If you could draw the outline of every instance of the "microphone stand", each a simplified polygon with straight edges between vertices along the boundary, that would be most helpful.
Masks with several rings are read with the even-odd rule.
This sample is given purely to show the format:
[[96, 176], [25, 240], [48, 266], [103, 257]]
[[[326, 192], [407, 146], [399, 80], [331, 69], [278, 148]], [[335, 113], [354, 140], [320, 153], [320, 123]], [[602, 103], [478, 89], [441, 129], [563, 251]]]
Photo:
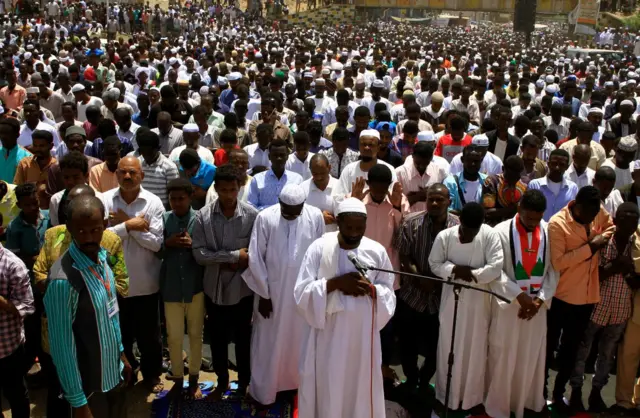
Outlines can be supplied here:
[[448, 418], [450, 390], [451, 389], [452, 373], [454, 362], [454, 350], [459, 302], [459, 296], [462, 289], [470, 289], [491, 295], [504, 302], [511, 303], [507, 298], [490, 290], [480, 288], [464, 283], [453, 282], [451, 277], [447, 280], [430, 276], [384, 269], [368, 266], [366, 270], [370, 270], [394, 274], [404, 275], [417, 278], [430, 280], [451, 286], [453, 287], [454, 299], [454, 304], [453, 327], [451, 339], [451, 344], [448, 357], [448, 364], [446, 388], [444, 407], [445, 407], [444, 418]]

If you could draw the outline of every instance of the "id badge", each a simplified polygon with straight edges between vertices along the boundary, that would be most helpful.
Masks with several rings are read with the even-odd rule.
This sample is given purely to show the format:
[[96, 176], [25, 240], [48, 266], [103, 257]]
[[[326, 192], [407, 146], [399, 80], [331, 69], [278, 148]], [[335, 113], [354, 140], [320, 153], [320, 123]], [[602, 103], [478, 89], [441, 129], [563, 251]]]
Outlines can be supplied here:
[[111, 318], [116, 314], [119, 312], [119, 307], [117, 299], [117, 297], [113, 297], [107, 304], [107, 307], [108, 317]]

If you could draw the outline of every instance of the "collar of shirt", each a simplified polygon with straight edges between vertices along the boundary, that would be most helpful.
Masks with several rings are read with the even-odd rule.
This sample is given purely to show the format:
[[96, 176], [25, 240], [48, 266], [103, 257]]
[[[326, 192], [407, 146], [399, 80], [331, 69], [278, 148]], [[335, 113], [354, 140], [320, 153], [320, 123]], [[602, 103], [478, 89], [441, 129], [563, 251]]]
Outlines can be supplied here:
[[[236, 207], [233, 216], [230, 218], [227, 219], [230, 220], [244, 216], [245, 211], [239, 201], [236, 203]], [[213, 209], [213, 213], [215, 213], [219, 214], [224, 217], [225, 216], [222, 211], [222, 209], [220, 205], [220, 200], [216, 198], [215, 203]]]
[[330, 195], [332, 195], [332, 191], [337, 184], [339, 180], [332, 176], [329, 176], [329, 181], [327, 185], [324, 190], [319, 189], [312, 178], [310, 180], [310, 192], [314, 192], [323, 193]]
[[[545, 176], [539, 179], [538, 178], [540, 186], [543, 187], [548, 188], [548, 178], [549, 177]], [[560, 183], [561, 183], [560, 191], [561, 190], [568, 188], [568, 185], [565, 177], [563, 175], [563, 177]]]
[[135, 199], [130, 203], [126, 203], [122, 197], [121, 194], [121, 190], [119, 187], [114, 193], [114, 198], [117, 198], [122, 201], [122, 203], [126, 206], [132, 205], [134, 203], [140, 200], [144, 200], [146, 203], [147, 199], [147, 194], [150, 192], [147, 192], [141, 185], [139, 191], [139, 192]]
[[74, 266], [79, 270], [86, 270], [95, 266], [102, 267], [106, 263], [107, 253], [105, 249], [101, 247], [98, 253], [98, 259], [99, 263], [96, 263], [84, 254], [76, 245], [75, 241], [72, 242], [68, 250], [70, 254], [74, 261]]
[[372, 206], [376, 207], [385, 206], [389, 206], [390, 208], [394, 208], [390, 200], [388, 195], [384, 198], [382, 202], [378, 203], [374, 201], [372, 199], [370, 194], [368, 193], [362, 200], [362, 201], [365, 205], [366, 206]]

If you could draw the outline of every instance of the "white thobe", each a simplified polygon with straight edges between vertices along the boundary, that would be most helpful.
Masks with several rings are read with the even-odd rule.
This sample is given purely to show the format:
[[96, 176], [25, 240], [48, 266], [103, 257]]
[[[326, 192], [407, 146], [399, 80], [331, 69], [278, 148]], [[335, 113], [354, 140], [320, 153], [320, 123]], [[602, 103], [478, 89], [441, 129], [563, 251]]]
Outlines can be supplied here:
[[630, 168], [624, 169], [617, 167], [612, 157], [607, 159], [602, 165], [602, 167], [609, 167], [613, 169], [616, 175], [615, 188], [619, 188], [626, 185], [633, 183], [633, 179], [631, 175], [631, 171]]
[[504, 254], [504, 260], [501, 278], [492, 282], [490, 286], [493, 291], [509, 299], [513, 303], [507, 304], [494, 298], [492, 302], [491, 324], [489, 334], [489, 352], [487, 364], [487, 396], [485, 402], [486, 413], [493, 418], [508, 418], [511, 412], [515, 413], [516, 418], [523, 418], [525, 408], [538, 412], [545, 406], [543, 391], [545, 383], [545, 375], [547, 312], [557, 286], [559, 275], [550, 262], [551, 258], [547, 232], [547, 223], [543, 220], [541, 225], [546, 237], [544, 279], [537, 297], [545, 301], [535, 316], [530, 321], [517, 318], [520, 306], [516, 299], [522, 291], [515, 279], [511, 249], [511, 231], [513, 218], [496, 225], [494, 230], [499, 236]]
[[[462, 289], [460, 296], [454, 352], [455, 362], [453, 366], [449, 407], [456, 410], [461, 406], [465, 411], [484, 402], [485, 373], [488, 335], [490, 316], [490, 295], [469, 289]], [[477, 281], [473, 286], [484, 289], [489, 289], [489, 283], [500, 277], [503, 261], [503, 251], [498, 235], [490, 226], [483, 224], [480, 230], [471, 243], [462, 244], [459, 239], [459, 226], [448, 228], [437, 235], [429, 257], [429, 264], [433, 273], [440, 278], [449, 279], [455, 265], [470, 266], [473, 275]], [[454, 306], [453, 286], [443, 285], [439, 317], [440, 327], [437, 357], [436, 386], [436, 398], [443, 404], [445, 399], [449, 351], [451, 347], [452, 325]], [[466, 283], [457, 279], [453, 282]]]
[[[388, 273], [369, 271], [369, 279], [375, 286], [377, 297], [374, 303], [369, 296], [358, 297], [348, 296], [338, 291], [327, 294], [327, 281], [340, 275], [357, 271], [347, 257], [351, 251], [365, 264], [391, 270], [391, 264], [385, 248], [380, 244], [363, 236], [358, 248], [351, 250], [340, 249], [337, 242], [337, 232], [325, 234], [323, 238], [316, 241], [307, 250], [296, 284], [294, 293], [298, 309], [310, 326], [310, 331], [303, 346], [300, 363], [299, 416], [308, 418], [364, 417], [385, 418], [385, 407], [382, 372], [382, 359], [379, 333], [395, 312], [396, 301], [393, 289], [394, 276]], [[324, 261], [327, 257], [331, 259], [330, 268]]]
[[[336, 197], [337, 202], [341, 202], [345, 197], [347, 195], [351, 193], [353, 184], [360, 178], [368, 179], [368, 172], [363, 172], [360, 166], [361, 161], [354, 161], [343, 168], [343, 169], [340, 175], [339, 182], [335, 190], [334, 196]], [[389, 189], [391, 192], [393, 185], [397, 180], [395, 168], [389, 164], [383, 161], [378, 159], [377, 164], [385, 165], [390, 169], [392, 176], [392, 184]], [[364, 190], [369, 189], [366, 184]]]
[[[300, 216], [291, 222], [281, 216], [280, 205], [274, 205], [262, 211], [256, 218], [249, 247], [249, 267], [242, 276], [248, 286], [255, 294], [251, 351], [252, 370], [250, 388], [250, 394], [260, 403], [266, 405], [274, 403], [278, 392], [297, 389], [299, 384], [299, 374], [298, 365], [302, 341], [307, 327], [303, 317], [296, 312], [294, 296], [294, 288], [302, 260], [308, 247], [324, 233], [324, 219], [319, 209], [305, 204]], [[273, 311], [267, 319], [258, 312], [258, 301], [260, 297], [271, 300]]]
[[[480, 169], [481, 173], [489, 175], [493, 175], [502, 174], [503, 170], [503, 161], [491, 152], [487, 152], [482, 161]], [[451, 174], [457, 174], [463, 171], [463, 165], [461, 160], [462, 152], [453, 157], [449, 169]]]

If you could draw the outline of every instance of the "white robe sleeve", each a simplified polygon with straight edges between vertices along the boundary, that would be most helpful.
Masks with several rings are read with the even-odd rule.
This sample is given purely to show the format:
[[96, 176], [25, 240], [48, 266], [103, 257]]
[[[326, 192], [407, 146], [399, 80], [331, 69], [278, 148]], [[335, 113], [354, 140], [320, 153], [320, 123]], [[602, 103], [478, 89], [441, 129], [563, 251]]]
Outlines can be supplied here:
[[451, 277], [453, 269], [456, 265], [448, 260], [447, 243], [444, 236], [449, 237], [449, 231], [443, 231], [437, 235], [431, 250], [429, 257], [429, 265], [433, 273], [437, 276], [447, 281]]
[[[376, 272], [376, 274], [372, 281], [376, 290], [376, 307], [377, 311], [376, 320], [376, 324], [378, 331], [381, 331], [394, 314], [396, 305], [396, 297], [393, 288], [395, 278], [393, 274], [382, 272]], [[392, 270], [392, 266], [389, 258], [385, 253], [383, 254], [382, 267], [379, 267], [386, 270]]]
[[481, 231], [484, 248], [484, 257], [486, 261], [484, 266], [473, 270], [471, 272], [479, 284], [487, 284], [500, 277], [502, 269], [504, 256], [501, 242], [497, 233], [492, 228], [483, 226]]
[[[489, 284], [490, 290], [506, 298], [512, 302], [523, 292], [516, 282], [512, 281], [504, 271], [502, 271], [499, 278], [490, 282]], [[501, 308], [505, 308], [510, 305], [498, 299], [496, 299], [498, 304]]]
[[323, 240], [316, 240], [309, 248], [305, 254], [297, 279], [294, 289], [294, 296], [298, 311], [305, 319], [305, 320], [311, 327], [323, 330], [326, 322], [326, 314], [328, 294], [327, 293], [327, 278], [317, 278], [323, 251]]
[[[553, 266], [551, 262], [550, 247], [549, 243], [547, 241], [546, 250], [546, 257], [547, 263], [546, 270], [544, 279], [540, 291], [537, 296], [539, 298], [544, 301], [548, 308], [550, 308], [550, 304], [552, 299], [555, 294], [556, 290], [560, 277], [559, 273]], [[547, 236], [548, 238], [548, 231], [545, 231]]]
[[268, 211], [263, 211], [256, 217], [249, 246], [249, 261], [248, 268], [242, 275], [248, 287], [256, 294], [265, 299], [270, 299], [268, 279], [268, 269], [266, 263], [266, 259], [267, 247], [269, 239]]

